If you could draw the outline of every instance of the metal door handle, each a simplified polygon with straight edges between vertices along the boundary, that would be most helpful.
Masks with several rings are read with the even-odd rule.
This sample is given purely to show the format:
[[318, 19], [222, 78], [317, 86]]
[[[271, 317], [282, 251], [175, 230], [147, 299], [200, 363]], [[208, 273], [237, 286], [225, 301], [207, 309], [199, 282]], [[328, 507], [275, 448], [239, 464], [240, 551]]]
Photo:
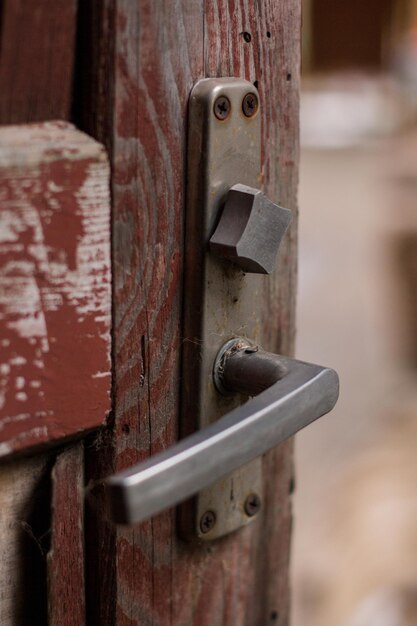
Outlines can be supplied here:
[[168, 449], [133, 467], [108, 478], [106, 482], [112, 519], [118, 523], [131, 524], [142, 521], [161, 511], [179, 503], [226, 475], [261, 455], [332, 409], [337, 401], [339, 390], [338, 376], [334, 370], [262, 351], [245, 340], [236, 339], [224, 345], [218, 356], [214, 368], [214, 377], [216, 385], [223, 393], [242, 392], [248, 395], [259, 394], [210, 425], [182, 440]]

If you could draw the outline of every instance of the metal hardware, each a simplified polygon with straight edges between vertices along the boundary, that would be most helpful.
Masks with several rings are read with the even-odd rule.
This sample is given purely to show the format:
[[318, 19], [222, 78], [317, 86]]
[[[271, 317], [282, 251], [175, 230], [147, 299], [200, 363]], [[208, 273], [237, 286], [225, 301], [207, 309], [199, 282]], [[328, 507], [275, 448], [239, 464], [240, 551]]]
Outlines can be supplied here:
[[[199, 80], [192, 90], [189, 106], [187, 208], [185, 243], [185, 313], [183, 353], [181, 436], [187, 435], [208, 425], [245, 401], [249, 394], [221, 396], [217, 391], [212, 378], [213, 363], [219, 350], [228, 339], [244, 334], [260, 345], [264, 339], [259, 318], [259, 303], [266, 288], [267, 276], [244, 272], [238, 265], [215, 254], [209, 242], [218, 224], [231, 188], [239, 184], [255, 190], [261, 186], [261, 121], [262, 107], [257, 90], [250, 82], [237, 78], [220, 78]], [[262, 459], [257, 459], [249, 465], [200, 492], [194, 500], [181, 507], [179, 518], [181, 533], [188, 537], [198, 537], [205, 540], [221, 536], [255, 520], [245, 514], [242, 504], [249, 493], [262, 493]], [[199, 524], [201, 517], [207, 509], [216, 511], [216, 524], [212, 532], [202, 536]], [[219, 120], [213, 113], [214, 104], [224, 96], [230, 104], [230, 112], [226, 120]], [[249, 117], [244, 114], [243, 103], [248, 94], [256, 95], [257, 113]]]
[[[257, 115], [246, 117], [242, 109], [243, 100], [248, 93], [257, 93], [255, 87], [247, 81], [238, 78], [200, 79], [191, 92], [189, 107], [187, 205], [185, 243], [185, 298], [183, 338], [182, 409], [179, 433], [184, 436], [207, 426], [244, 402], [248, 396], [221, 395], [217, 392], [212, 375], [214, 361], [220, 349], [227, 340], [243, 333], [259, 344], [263, 339], [257, 303], [265, 289], [266, 275], [246, 274], [237, 265], [215, 255], [209, 249], [209, 241], [215, 230], [229, 190], [236, 184], [243, 184], [256, 189], [261, 185], [261, 147], [260, 130], [262, 107], [260, 101]], [[262, 459], [257, 459], [249, 465], [201, 491], [196, 498], [179, 507], [180, 533], [187, 538], [214, 539], [254, 521], [245, 514], [243, 505], [248, 493], [262, 493]], [[226, 120], [218, 120], [213, 113], [214, 104], [220, 97], [226, 97], [230, 103], [230, 113]], [[202, 516], [208, 510], [216, 511], [216, 525], [210, 533], [202, 534], [199, 523]]]
[[[248, 82], [237, 78], [201, 79], [191, 93], [189, 109], [188, 184], [185, 249], [185, 322], [183, 332], [183, 380], [180, 442], [136, 467], [110, 478], [107, 482], [114, 521], [122, 523], [135, 523], [198, 493], [179, 508], [181, 533], [204, 540], [212, 540], [255, 520], [261, 508], [262, 480], [262, 454], [332, 408], [337, 398], [337, 375], [331, 370], [266, 353], [258, 348], [263, 338], [258, 306], [266, 287], [267, 276], [257, 273], [247, 273], [237, 264], [214, 254], [208, 248], [230, 190], [241, 192], [239, 185], [245, 186], [246, 201], [252, 215], [243, 223], [243, 240], [251, 230], [256, 210], [268, 203], [256, 189], [260, 184], [260, 121], [261, 105], [256, 89]], [[257, 113], [247, 117], [242, 107], [247, 93], [256, 94]], [[249, 254], [253, 262], [265, 270], [272, 268], [273, 260], [260, 259], [253, 245]], [[227, 116], [223, 119], [217, 112], [225, 98], [229, 104]], [[283, 213], [273, 227], [284, 232], [287, 215]], [[270, 213], [268, 219], [276, 220], [273, 211], [279, 209], [270, 203], [265, 210]], [[258, 393], [257, 397], [246, 402], [248, 396]], [[253, 340], [238, 338], [243, 334]]]
[[[277, 365], [275, 369], [277, 380], [257, 396], [210, 425], [142, 463], [107, 480], [114, 521], [122, 523], [133, 523], [141, 521], [185, 499], [246, 463], [254, 459], [332, 409], [338, 398], [338, 376], [333, 370], [261, 351], [247, 352], [243, 341], [237, 338], [236, 343], [240, 346], [225, 358], [223, 365], [226, 384], [235, 379], [237, 369], [247, 381], [257, 364], [273, 361]], [[212, 534], [217, 526], [215, 514], [209, 509], [200, 523], [200, 533], [205, 537]], [[247, 517], [253, 517], [261, 505], [252, 493], [242, 508]]]
[[272, 202], [259, 190], [240, 184], [232, 186], [227, 195], [224, 208], [218, 225], [210, 240], [210, 250], [214, 253], [231, 260], [246, 272], [269, 274], [273, 271], [279, 246], [284, 235], [290, 224], [292, 217], [291, 211], [278, 206]]
[[286, 372], [281, 359], [277, 355], [265, 352], [245, 338], [236, 338], [225, 343], [220, 350], [215, 360], [213, 370], [213, 377], [217, 390], [224, 395], [229, 396], [237, 393], [249, 396], [256, 396], [285, 376]]
[[245, 116], [250, 117], [254, 116], [257, 112], [258, 108], [258, 96], [254, 93], [250, 93], [245, 95], [242, 105], [242, 109]]
[[229, 114], [230, 110], [230, 102], [227, 97], [222, 95], [217, 98], [214, 104], [213, 108], [215, 115], [219, 120], [223, 120], [227, 118]]
[[214, 512], [212, 511], [208, 511], [203, 514], [203, 515], [200, 521], [200, 526], [201, 532], [205, 534], [209, 532], [213, 529], [216, 522], [216, 517]]
[[246, 499], [244, 506], [245, 512], [249, 517], [252, 517], [258, 513], [261, 507], [261, 501], [260, 497], [256, 494], [250, 494]]

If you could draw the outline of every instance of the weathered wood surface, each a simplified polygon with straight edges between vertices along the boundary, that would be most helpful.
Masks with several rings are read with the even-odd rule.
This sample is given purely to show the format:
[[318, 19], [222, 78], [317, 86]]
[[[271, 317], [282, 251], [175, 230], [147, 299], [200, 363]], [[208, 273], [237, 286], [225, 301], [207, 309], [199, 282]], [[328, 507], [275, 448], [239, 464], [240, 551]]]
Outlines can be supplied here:
[[84, 551], [84, 488], [83, 465], [83, 443], [78, 443], [73, 447], [59, 454], [52, 471], [51, 518], [51, 544], [48, 556], [48, 600], [49, 626], [85, 626]]
[[71, 107], [77, 10], [77, 0], [2, 0], [1, 6], [0, 89], [0, 120], [2, 124], [42, 121], [50, 119], [69, 119]]
[[[77, 0], [4, 0], [1, 4], [0, 73], [0, 124], [19, 124], [52, 119], [69, 119], [73, 104], [76, 15]], [[46, 554], [50, 528], [56, 522], [50, 514], [50, 476], [53, 459], [44, 453], [33, 458], [9, 461], [0, 468], [1, 497], [0, 534], [0, 622], [2, 626], [17, 626], [23, 624], [33, 626], [45, 626], [48, 620], [47, 609], [48, 604], [47, 589]], [[58, 601], [69, 603], [77, 602], [83, 589], [83, 580], [79, 579], [79, 588], [67, 587]], [[58, 574], [64, 570], [59, 561], [61, 554], [66, 554], [62, 544], [60, 551], [54, 555], [54, 569]], [[75, 548], [71, 543], [71, 532], [60, 537], [68, 540], [67, 553]], [[83, 459], [79, 458], [79, 471], [83, 472]], [[60, 459], [68, 452], [60, 452]], [[74, 504], [69, 500], [68, 508]]]
[[[180, 378], [182, 245], [185, 189], [184, 185], [187, 99], [194, 80], [204, 76], [237, 75], [257, 82], [263, 102], [263, 188], [273, 200], [296, 211], [297, 182], [300, 0], [253, 2], [242, 0], [232, 3], [222, 0], [183, 2], [140, 2], [136, 0], [109, 0], [104, 7], [93, 3], [90, 19], [97, 35], [97, 16], [102, 20], [102, 40], [97, 36], [88, 62], [103, 73], [90, 96], [91, 106], [84, 116], [85, 130], [93, 132], [112, 149], [114, 213], [114, 425], [89, 453], [88, 475], [92, 481], [144, 458], [171, 444], [177, 438]], [[137, 527], [113, 529], [109, 523], [99, 524], [102, 502], [99, 491], [90, 499], [88, 557], [89, 616], [92, 623], [125, 626], [249, 626], [288, 623], [288, 565], [291, 516], [289, 494], [292, 472], [290, 442], [269, 454], [265, 460], [265, 507], [262, 520], [212, 545], [190, 547], [177, 539], [174, 509]], [[264, 295], [264, 348], [290, 353], [293, 347], [296, 239], [296, 219], [280, 256], [279, 268]], [[113, 127], [103, 124], [103, 110]], [[110, 88], [106, 81], [113, 76]]]
[[39, 124], [1, 127], [0, 132], [0, 331], [1, 338], [0, 377], [0, 456], [82, 432], [103, 423], [110, 407], [110, 324], [111, 302], [110, 267], [110, 225], [109, 170], [105, 152], [101, 145], [63, 121]]
[[17, 626], [30, 624], [34, 626], [45, 624], [47, 619], [46, 608], [46, 572], [45, 565], [49, 518], [48, 485], [48, 463], [45, 457], [15, 461], [0, 467], [0, 625], [5, 626]]

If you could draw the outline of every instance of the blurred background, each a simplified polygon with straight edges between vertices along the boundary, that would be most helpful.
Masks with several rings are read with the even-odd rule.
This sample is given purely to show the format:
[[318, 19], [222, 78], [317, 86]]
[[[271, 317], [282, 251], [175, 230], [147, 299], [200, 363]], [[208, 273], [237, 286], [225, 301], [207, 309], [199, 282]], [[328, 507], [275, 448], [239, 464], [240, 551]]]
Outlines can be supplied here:
[[297, 357], [332, 366], [341, 374], [341, 393], [338, 408], [296, 437], [296, 466], [295, 519], [292, 552], [292, 626], [417, 626], [417, 0], [304, 0], [303, 39], [303, 74], [301, 108], [301, 159], [298, 322]]

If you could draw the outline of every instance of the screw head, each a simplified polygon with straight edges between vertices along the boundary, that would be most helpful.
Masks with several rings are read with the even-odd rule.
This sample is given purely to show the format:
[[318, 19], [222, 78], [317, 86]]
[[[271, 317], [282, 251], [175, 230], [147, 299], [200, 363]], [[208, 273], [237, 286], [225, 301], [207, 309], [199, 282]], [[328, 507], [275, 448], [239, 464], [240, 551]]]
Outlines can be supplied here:
[[249, 517], [256, 515], [260, 511], [261, 507], [261, 499], [256, 493], [252, 493], [247, 496], [244, 506], [245, 512]]
[[204, 513], [201, 517], [200, 522], [200, 529], [203, 534], [207, 533], [213, 529], [216, 523], [216, 516], [214, 512], [209, 510]]
[[226, 96], [222, 95], [215, 100], [213, 108], [215, 116], [220, 120], [224, 120], [228, 117], [230, 112], [231, 106], [229, 99]]
[[258, 109], [259, 104], [258, 103], [258, 96], [254, 93], [249, 93], [245, 95], [242, 104], [242, 111], [246, 117], [253, 117], [256, 113]]

